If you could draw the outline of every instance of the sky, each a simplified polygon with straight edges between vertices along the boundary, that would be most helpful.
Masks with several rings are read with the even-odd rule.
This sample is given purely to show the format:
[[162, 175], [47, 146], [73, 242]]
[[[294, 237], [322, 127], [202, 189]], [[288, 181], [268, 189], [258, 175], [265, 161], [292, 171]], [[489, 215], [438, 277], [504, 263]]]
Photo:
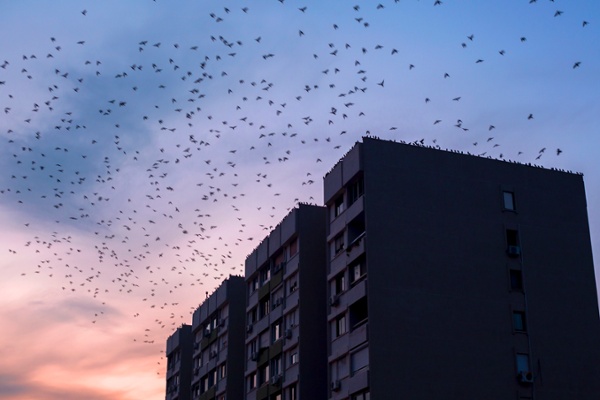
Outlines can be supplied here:
[[473, 1], [439, 0], [324, 1], [268, 0], [240, 1], [186, 0], [65, 0], [49, 2], [25, 0], [0, 3], [0, 294], [0, 399], [65, 399], [120, 400], [165, 398], [165, 340], [181, 323], [190, 323], [193, 310], [229, 275], [243, 274], [244, 259], [298, 202], [322, 204], [322, 177], [363, 135], [420, 144], [482, 156], [584, 173], [591, 237], [597, 275], [600, 269], [600, 174], [598, 120], [600, 113], [600, 3], [596, 0], [539, 0]]

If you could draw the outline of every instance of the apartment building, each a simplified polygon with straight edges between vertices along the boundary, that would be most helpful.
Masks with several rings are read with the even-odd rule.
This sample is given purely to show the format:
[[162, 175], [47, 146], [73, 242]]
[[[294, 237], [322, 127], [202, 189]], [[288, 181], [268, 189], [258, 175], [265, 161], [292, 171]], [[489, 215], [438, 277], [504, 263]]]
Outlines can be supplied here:
[[327, 395], [326, 318], [326, 297], [325, 228], [326, 208], [301, 204], [289, 213], [246, 259], [245, 266], [247, 296], [246, 300], [245, 377], [245, 400], [306, 400], [325, 399]]
[[356, 144], [324, 178], [324, 201], [328, 210], [327, 236], [328, 336], [328, 398], [332, 400], [441, 399], [584, 399], [600, 397], [600, 320], [582, 175], [394, 142], [367, 138]]
[[193, 351], [190, 347], [190, 367], [193, 371], [191, 382], [191, 400], [234, 400], [243, 398], [244, 378], [244, 368], [245, 296], [246, 285], [243, 277], [237, 276], [229, 276], [212, 294], [208, 295], [206, 299], [193, 313], [190, 335], [193, 339]]
[[185, 324], [180, 327], [167, 339], [166, 346], [167, 365], [166, 382], [166, 400], [190, 400], [191, 365], [192, 355], [192, 341], [191, 326]]

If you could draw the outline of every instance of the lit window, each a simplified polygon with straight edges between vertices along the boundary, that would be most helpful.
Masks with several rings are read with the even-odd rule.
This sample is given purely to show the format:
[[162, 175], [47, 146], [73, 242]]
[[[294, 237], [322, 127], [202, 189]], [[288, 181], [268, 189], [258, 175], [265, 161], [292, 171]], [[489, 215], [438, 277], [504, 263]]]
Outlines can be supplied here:
[[503, 201], [504, 209], [509, 210], [515, 210], [515, 208], [514, 193], [510, 191], [503, 191]]
[[524, 311], [513, 311], [513, 326], [515, 331], [520, 332], [526, 332], [526, 326], [525, 315]]
[[529, 364], [529, 355], [527, 354], [520, 353], [516, 354], [516, 360], [517, 372], [520, 373], [526, 373], [530, 371]]
[[226, 365], [224, 362], [223, 364], [219, 366], [219, 377], [220, 379], [224, 379], [226, 376]]

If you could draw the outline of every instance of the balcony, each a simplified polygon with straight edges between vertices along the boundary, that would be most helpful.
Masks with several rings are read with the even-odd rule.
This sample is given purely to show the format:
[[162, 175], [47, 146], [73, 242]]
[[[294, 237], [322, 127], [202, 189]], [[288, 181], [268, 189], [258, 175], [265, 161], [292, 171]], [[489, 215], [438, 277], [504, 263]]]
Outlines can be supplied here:
[[365, 252], [366, 236], [364, 232], [359, 235], [350, 243], [346, 249], [347, 258], [346, 263], [352, 263], [354, 260]]
[[351, 204], [347, 210], [346, 209], [345, 216], [346, 222], [348, 222], [352, 221], [364, 211], [364, 196], [359, 196], [361, 197], [357, 198], [355, 202]]
[[332, 276], [336, 275], [340, 272], [346, 267], [347, 263], [347, 257], [344, 257], [343, 254], [338, 254], [336, 257], [331, 260], [330, 264], [329, 275]]
[[258, 299], [260, 300], [264, 298], [266, 296], [270, 294], [270, 281], [269, 281], [265, 283], [258, 289]]

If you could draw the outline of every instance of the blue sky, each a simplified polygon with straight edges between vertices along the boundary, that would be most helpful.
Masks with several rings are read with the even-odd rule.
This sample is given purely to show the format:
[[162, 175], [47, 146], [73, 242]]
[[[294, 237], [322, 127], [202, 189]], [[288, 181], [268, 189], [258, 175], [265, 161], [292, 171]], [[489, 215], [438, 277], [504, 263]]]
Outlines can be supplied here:
[[0, 398], [85, 398], [111, 399], [162, 398], [164, 394], [164, 341], [177, 325], [191, 321], [191, 312], [226, 275], [241, 273], [245, 257], [297, 202], [322, 203], [322, 177], [362, 135], [427, 144], [474, 154], [585, 173], [593, 251], [597, 258], [600, 251], [600, 167], [597, 162], [599, 101], [598, 96], [600, 4], [591, 0], [510, 0], [505, 2], [409, 0], [372, 2], [270, 0], [246, 1], [137, 0], [133, 1], [64, 1], [58, 2], [7, 1], [0, 16], [0, 116], [0, 289], [4, 297], [0, 302], [0, 338], [10, 345], [0, 351]]

